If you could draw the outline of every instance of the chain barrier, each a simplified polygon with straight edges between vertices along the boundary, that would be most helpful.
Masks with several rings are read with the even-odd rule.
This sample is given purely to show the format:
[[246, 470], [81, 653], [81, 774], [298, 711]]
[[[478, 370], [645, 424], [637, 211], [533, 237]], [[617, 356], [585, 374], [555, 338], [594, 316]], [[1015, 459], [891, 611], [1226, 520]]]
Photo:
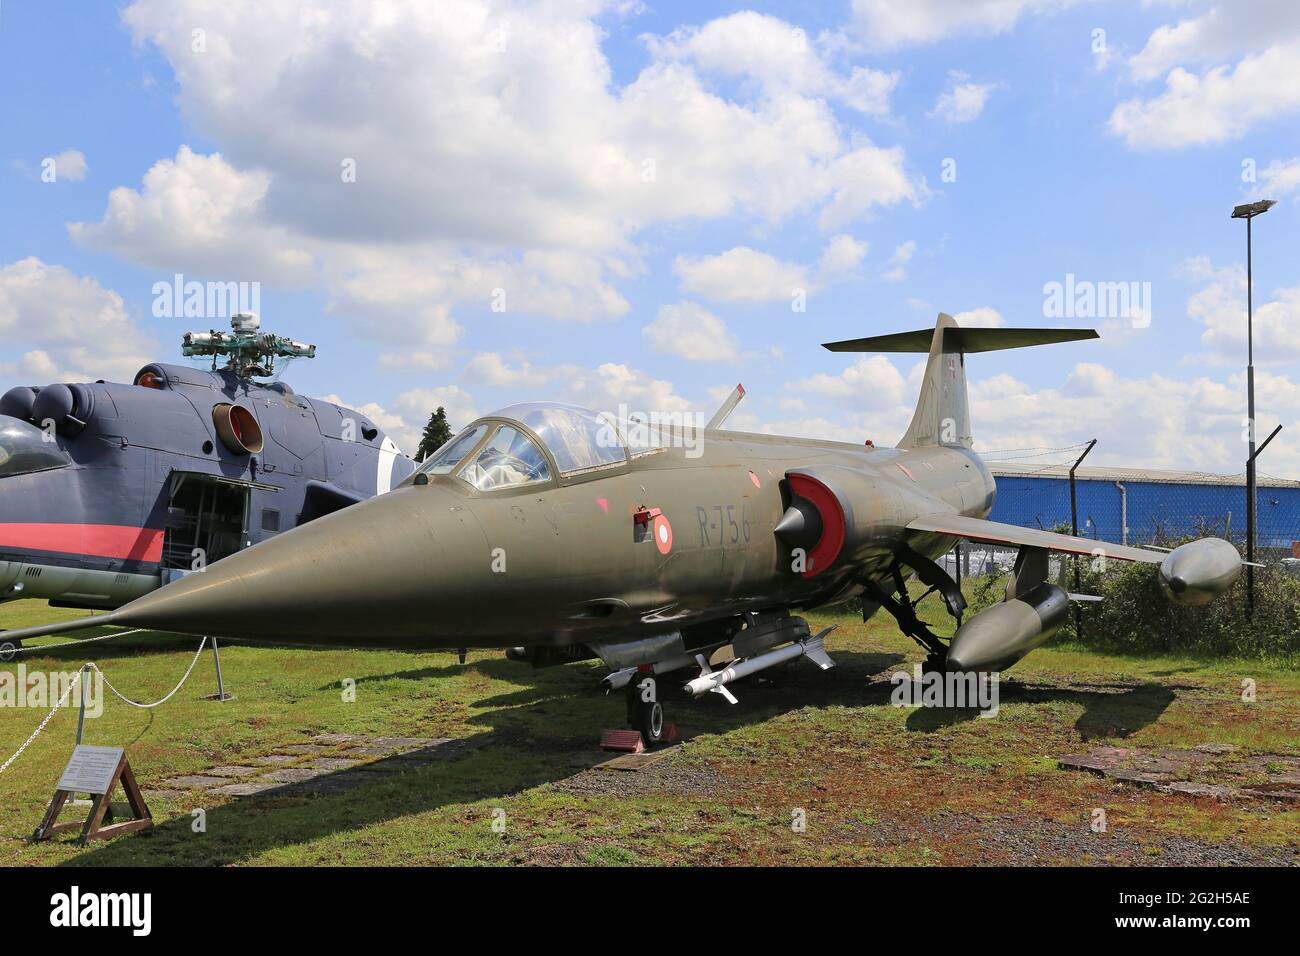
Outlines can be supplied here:
[[[130, 706], [142, 709], [149, 709], [157, 707], [171, 699], [187, 683], [209, 639], [204, 637], [187, 669], [177, 685], [167, 695], [152, 703], [141, 703], [128, 698], [115, 688], [95, 662], [88, 662], [77, 672], [77, 676], [71, 681], [60, 698], [34, 731], [12, 756], [0, 764], [0, 774], [9, 768], [39, 736], [57, 713], [65, 704], [69, 695], [81, 682], [88, 669], [92, 669], [100, 675], [106, 685], [117, 697]], [[74, 644], [87, 643], [105, 638], [94, 638], [88, 640], [69, 642]], [[122, 634], [109, 635], [115, 637]]]

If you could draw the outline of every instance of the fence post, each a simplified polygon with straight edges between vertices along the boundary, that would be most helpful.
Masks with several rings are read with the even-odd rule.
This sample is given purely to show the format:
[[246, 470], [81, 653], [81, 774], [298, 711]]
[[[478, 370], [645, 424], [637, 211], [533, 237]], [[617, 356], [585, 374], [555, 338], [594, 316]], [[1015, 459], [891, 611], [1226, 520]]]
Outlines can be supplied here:
[[[1077, 506], [1075, 472], [1085, 458], [1090, 452], [1097, 442], [1095, 438], [1088, 442], [1086, 447], [1069, 470], [1069, 479], [1072, 535], [1078, 537]], [[1082, 640], [1082, 629], [1081, 608], [1076, 600], [1073, 604], [1076, 634], [1076, 640]], [[1074, 585], [1077, 592], [1081, 586], [1081, 574], [1079, 566], [1079, 556], [1075, 555], [1073, 559], [1074, 567]]]
[[[1253, 618], [1255, 603], [1254, 580], [1255, 582], [1254, 567], [1256, 511], [1255, 498], [1257, 494], [1255, 475], [1256, 460], [1281, 429], [1283, 425], [1279, 424], [1262, 444], [1251, 453], [1247, 462], [1247, 553], [1246, 558], [1247, 564], [1248, 616]], [[1253, 438], [1253, 411], [1250, 426]]]

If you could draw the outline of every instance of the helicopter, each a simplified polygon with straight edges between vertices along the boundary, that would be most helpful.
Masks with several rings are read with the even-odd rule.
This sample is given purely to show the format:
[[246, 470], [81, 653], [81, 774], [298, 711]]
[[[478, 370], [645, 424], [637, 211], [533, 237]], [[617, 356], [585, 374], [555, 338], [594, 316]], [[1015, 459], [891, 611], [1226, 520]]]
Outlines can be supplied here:
[[[211, 357], [210, 367], [153, 363], [141, 368], [130, 383], [65, 383], [11, 388], [0, 397], [0, 603], [21, 599], [45, 599], [54, 607], [110, 610], [260, 542], [395, 488], [417, 467], [369, 416], [331, 402], [299, 395], [277, 376], [277, 362], [315, 357], [315, 346], [263, 331], [256, 313], [232, 315], [231, 329], [186, 332], [181, 345], [184, 357]], [[20, 644], [0, 634], [0, 660], [9, 660]]]

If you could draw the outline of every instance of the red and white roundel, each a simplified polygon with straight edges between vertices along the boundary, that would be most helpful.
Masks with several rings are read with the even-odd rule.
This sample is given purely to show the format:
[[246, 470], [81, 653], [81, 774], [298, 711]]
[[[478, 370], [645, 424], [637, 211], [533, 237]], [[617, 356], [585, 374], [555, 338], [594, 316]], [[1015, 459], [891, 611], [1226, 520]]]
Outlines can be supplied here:
[[671, 525], [666, 517], [661, 514], [654, 517], [652, 528], [655, 544], [660, 553], [666, 555], [671, 551], [673, 538]]

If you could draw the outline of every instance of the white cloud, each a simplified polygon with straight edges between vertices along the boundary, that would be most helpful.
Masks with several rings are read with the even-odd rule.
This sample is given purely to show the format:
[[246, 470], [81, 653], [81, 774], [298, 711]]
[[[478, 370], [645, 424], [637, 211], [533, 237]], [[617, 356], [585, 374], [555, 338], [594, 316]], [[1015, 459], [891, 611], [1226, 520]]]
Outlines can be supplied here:
[[61, 152], [52, 157], [54, 164], [55, 181], [66, 180], [79, 182], [84, 180], [88, 170], [86, 158], [80, 150], [70, 149]]
[[129, 259], [160, 270], [219, 276], [235, 281], [271, 281], [293, 285], [308, 278], [312, 257], [283, 231], [264, 224], [261, 214], [270, 183], [269, 173], [258, 171], [240, 172], [216, 153], [204, 157], [181, 145], [174, 159], [162, 159], [146, 172], [140, 191], [121, 186], [111, 191], [104, 216], [99, 223], [71, 223], [68, 230], [75, 241], [98, 248], [109, 249]]
[[465, 371], [469, 377], [488, 386], [514, 388], [539, 388], [574, 371], [574, 366], [563, 366], [552, 368], [540, 368], [524, 360], [515, 366], [509, 365], [499, 353], [485, 352], [474, 356], [466, 366]]
[[397, 419], [405, 426], [399, 445], [406, 452], [413, 455], [419, 444], [420, 437], [429, 417], [439, 407], [445, 408], [449, 425], [453, 432], [459, 431], [482, 414], [471, 395], [454, 384], [440, 387], [409, 390], [400, 394], [395, 402]]
[[1259, 174], [1259, 183], [1253, 193], [1266, 198], [1271, 198], [1288, 194], [1300, 190], [1300, 156], [1287, 160], [1272, 160]]
[[953, 318], [963, 327], [982, 328], [989, 328], [1002, 327], [1006, 325], [1005, 319], [993, 308], [986, 306], [970, 310], [956, 313]]
[[902, 149], [897, 147], [887, 149], [868, 144], [840, 157], [831, 165], [828, 177], [833, 189], [831, 200], [823, 207], [818, 224], [827, 230], [840, 228], [861, 217], [875, 207], [892, 205], [905, 201], [919, 202], [929, 195], [924, 180], [910, 178], [904, 170]]
[[[970, 380], [971, 415], [977, 451], [1059, 448], [1097, 437], [1102, 440], [1088, 461], [1095, 464], [1240, 474], [1243, 467], [1244, 374], [1236, 371], [1224, 379], [1202, 377], [1183, 381], [1156, 374], [1129, 378], [1097, 363], [1078, 363], [1057, 386], [1035, 387], [1006, 374]], [[837, 375], [823, 374], [788, 384], [777, 404], [781, 414], [774, 416], [738, 411], [728, 425], [733, 428], [796, 436], [859, 442], [868, 437], [878, 445], [890, 446], [902, 435], [913, 412], [919, 387], [920, 362], [904, 377], [884, 356], [863, 356]], [[1284, 376], [1257, 369], [1259, 433], [1266, 434], [1300, 404], [1300, 384]], [[1269, 448], [1269, 474], [1300, 475], [1300, 438], [1283, 443], [1285, 429]], [[1038, 464], [1053, 464], [1059, 459], [1034, 457]], [[1074, 457], [1067, 451], [1058, 457], [1063, 462]], [[1015, 459], [1015, 455], [999, 454], [990, 457]]]
[[1233, 2], [1216, 4], [1202, 14], [1158, 27], [1150, 36], [1142, 50], [1131, 58], [1128, 64], [1134, 77], [1142, 82], [1156, 79], [1177, 65], [1219, 65], [1242, 53], [1300, 37], [1300, 12], [1291, 0], [1233, 0]]
[[881, 117], [889, 115], [889, 99], [901, 75], [858, 66], [845, 77], [832, 70], [816, 40], [810, 39], [804, 30], [771, 15], [744, 11], [710, 21], [701, 27], [682, 28], [663, 38], [648, 37], [650, 51], [663, 60], [689, 60], [706, 73], [749, 79], [768, 97], [790, 93], [830, 96], [865, 114]]
[[829, 240], [819, 261], [818, 268], [823, 280], [851, 272], [859, 265], [869, 250], [868, 243], [860, 241], [847, 234], [838, 234]]
[[[1080, 363], [1059, 388], [1035, 389], [1008, 376], [972, 383], [971, 400], [976, 449], [1058, 447], [1097, 436], [1101, 441], [1089, 462], [1137, 467], [1195, 470], [1231, 474], [1243, 471], [1244, 373], [1235, 373], [1223, 381], [1205, 377], [1182, 381], [1159, 375], [1129, 378], [1099, 364]], [[1259, 421], [1264, 434], [1300, 399], [1300, 387], [1281, 376], [1257, 373]], [[1270, 446], [1272, 474], [1285, 474], [1300, 471], [1300, 445]]]
[[855, 408], [869, 407], [875, 410], [884, 410], [904, 402], [906, 390], [905, 380], [891, 361], [881, 354], [858, 358], [838, 375], [823, 373], [792, 383], [786, 391], [796, 397], [828, 399]]
[[0, 347], [21, 340], [26, 351], [17, 361], [0, 365], [0, 370], [11, 376], [23, 375], [31, 379], [31, 385], [54, 379], [69, 381], [92, 381], [101, 378], [127, 382], [150, 358], [151, 344], [130, 318], [120, 295], [89, 277], [78, 276], [62, 266], [48, 264], [33, 256], [0, 267]]
[[683, 290], [717, 301], [764, 301], [789, 300], [797, 289], [808, 290], [810, 283], [807, 269], [803, 265], [782, 261], [771, 255], [745, 246], [739, 246], [715, 256], [693, 258], [678, 256], [674, 263], [674, 271], [681, 277]]
[[939, 118], [951, 124], [961, 124], [975, 120], [982, 113], [991, 92], [996, 88], [996, 84], [983, 84], [971, 82], [967, 74], [957, 71], [950, 71], [948, 88], [938, 97], [930, 116]]
[[655, 351], [697, 361], [735, 360], [740, 348], [723, 321], [703, 307], [689, 300], [670, 305], [665, 305], [660, 308], [656, 319], [642, 329], [642, 334]]
[[1241, 3], [1215, 5], [1202, 14], [1159, 27], [1151, 34], [1142, 50], [1128, 60], [1131, 73], [1137, 82], [1149, 82], [1164, 76], [1165, 91], [1148, 98], [1137, 97], [1118, 104], [1110, 117], [1108, 129], [1131, 147], [1141, 149], [1175, 148], [1224, 142], [1239, 137], [1258, 124], [1300, 110], [1300, 89], [1283, 79], [1300, 71], [1300, 8], [1287, 0], [1255, 0]]
[[798, 292], [810, 292], [851, 274], [868, 252], [869, 245], [847, 234], [837, 234], [829, 239], [815, 267], [785, 261], [746, 246], [739, 246], [718, 255], [695, 258], [678, 255], [672, 266], [680, 278], [683, 290], [717, 301], [739, 301], [762, 302], [789, 300]]
[[912, 258], [917, 248], [916, 240], [907, 240], [896, 247], [889, 261], [891, 268], [882, 275], [887, 281], [900, 281], [906, 277], [906, 267]]
[[577, 375], [570, 381], [566, 397], [575, 402], [600, 411], [617, 411], [621, 403], [627, 403], [633, 411], [668, 413], [694, 410], [692, 404], [678, 393], [672, 382], [654, 377], [623, 363], [604, 363], [591, 372]]
[[1071, 5], [1075, 0], [906, 0], [853, 0], [852, 6], [855, 30], [865, 43], [874, 47], [885, 48], [933, 42], [957, 35], [994, 35], [1009, 32], [1023, 15], [1055, 12]]
[[[1187, 313], [1206, 327], [1200, 340], [1207, 353], [1202, 358], [1214, 364], [1241, 365], [1247, 355], [1246, 276], [1242, 266], [1215, 268], [1206, 257], [1197, 257], [1183, 262], [1182, 273], [1203, 283], [1202, 287], [1187, 300]], [[1253, 317], [1255, 358], [1256, 365], [1267, 365], [1300, 360], [1300, 344], [1294, 331], [1300, 324], [1300, 286], [1278, 289], [1264, 294], [1256, 285]]]
[[[151, 168], [140, 188], [115, 190], [101, 221], [71, 226], [75, 239], [156, 269], [324, 289], [332, 312], [388, 346], [388, 363], [427, 366], [462, 334], [461, 311], [481, 309], [500, 288], [507, 313], [580, 321], [616, 317], [629, 311], [617, 283], [643, 270], [638, 235], [655, 224], [741, 217], [767, 227], [797, 215], [817, 215], [824, 229], [839, 230], [874, 210], [926, 197], [924, 180], [909, 173], [902, 148], [881, 146], [842, 127], [829, 100], [883, 116], [897, 76], [859, 67], [846, 74], [831, 67], [820, 37], [799, 50], [792, 25], [760, 14], [740, 14], [647, 42], [651, 62], [622, 86], [613, 82], [595, 6], [475, 0], [377, 5], [361, 0], [310, 0], [285, 8], [234, 0], [216, 9], [198, 0], [136, 0], [122, 15], [136, 42], [155, 45], [173, 66], [183, 118], [222, 151], [204, 156], [185, 148]], [[742, 78], [739, 91], [723, 95], [709, 86], [714, 77]], [[190, 49], [196, 22], [207, 32], [205, 53]]]

